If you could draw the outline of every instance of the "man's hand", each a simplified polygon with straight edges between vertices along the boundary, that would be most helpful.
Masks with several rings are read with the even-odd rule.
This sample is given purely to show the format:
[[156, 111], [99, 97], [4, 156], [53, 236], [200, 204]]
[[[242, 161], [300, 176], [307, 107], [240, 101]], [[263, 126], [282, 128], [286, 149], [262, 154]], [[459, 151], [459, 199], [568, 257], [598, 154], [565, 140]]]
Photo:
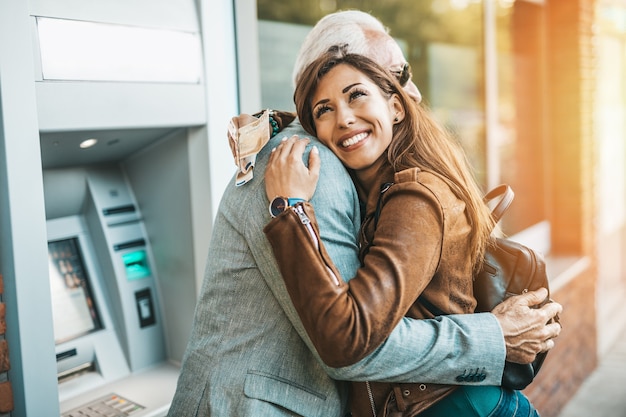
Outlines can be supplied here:
[[539, 352], [547, 351], [554, 347], [554, 338], [558, 336], [561, 330], [560, 324], [551, 320], [562, 311], [562, 306], [555, 302], [550, 302], [539, 308], [533, 308], [542, 303], [548, 295], [548, 291], [544, 288], [521, 295], [510, 297], [495, 307], [492, 312], [498, 320], [503, 331], [507, 351], [506, 360], [517, 363], [531, 363]]

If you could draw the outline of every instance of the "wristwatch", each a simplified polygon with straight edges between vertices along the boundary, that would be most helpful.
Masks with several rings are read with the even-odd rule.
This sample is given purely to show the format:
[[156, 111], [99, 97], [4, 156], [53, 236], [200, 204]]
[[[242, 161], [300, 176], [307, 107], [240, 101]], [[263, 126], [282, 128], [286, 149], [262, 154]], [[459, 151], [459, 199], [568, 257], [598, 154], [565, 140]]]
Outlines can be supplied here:
[[288, 208], [293, 206], [300, 202], [304, 202], [307, 200], [300, 198], [294, 198], [280, 197], [275, 197], [270, 203], [269, 208], [270, 215], [274, 218], [283, 212]]

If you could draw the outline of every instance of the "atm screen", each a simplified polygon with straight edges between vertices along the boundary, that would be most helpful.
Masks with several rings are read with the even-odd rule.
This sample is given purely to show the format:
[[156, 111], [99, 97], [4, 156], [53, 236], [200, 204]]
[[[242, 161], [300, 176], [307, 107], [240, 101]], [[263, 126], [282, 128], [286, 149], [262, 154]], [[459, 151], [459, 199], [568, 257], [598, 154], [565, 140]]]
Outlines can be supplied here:
[[52, 301], [54, 333], [56, 344], [61, 343], [102, 328], [102, 324], [98, 314], [91, 288], [88, 274], [82, 256], [78, 237], [48, 242], [50, 278]]

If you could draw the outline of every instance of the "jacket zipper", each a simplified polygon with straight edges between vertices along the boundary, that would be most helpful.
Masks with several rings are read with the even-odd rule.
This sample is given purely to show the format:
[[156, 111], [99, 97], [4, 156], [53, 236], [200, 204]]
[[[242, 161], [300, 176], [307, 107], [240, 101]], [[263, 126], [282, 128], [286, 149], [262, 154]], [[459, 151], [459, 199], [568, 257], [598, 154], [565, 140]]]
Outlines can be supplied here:
[[366, 386], [369, 399], [372, 410], [373, 417], [377, 417], [375, 403], [373, 398], [373, 394], [371, 389], [370, 382], [368, 381], [366, 381]]
[[[306, 214], [303, 208], [302, 204], [298, 204], [292, 208], [298, 216], [301, 223], [305, 226], [311, 237], [316, 249], [319, 253], [320, 247], [319, 240], [314, 230], [310, 220]], [[326, 268], [328, 272], [331, 276], [336, 286], [340, 286], [339, 280], [335, 273], [325, 264]]]

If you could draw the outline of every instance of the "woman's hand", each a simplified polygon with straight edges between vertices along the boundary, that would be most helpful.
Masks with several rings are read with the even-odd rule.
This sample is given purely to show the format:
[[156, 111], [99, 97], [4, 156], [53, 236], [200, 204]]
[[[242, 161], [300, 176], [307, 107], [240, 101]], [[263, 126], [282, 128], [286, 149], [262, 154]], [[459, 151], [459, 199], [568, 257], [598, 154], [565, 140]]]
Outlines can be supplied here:
[[306, 146], [309, 142], [309, 139], [299, 139], [296, 134], [290, 138], [284, 138], [280, 145], [272, 150], [265, 173], [266, 193], [269, 201], [278, 196], [290, 198], [301, 198], [308, 201], [312, 198], [318, 181], [321, 162], [318, 149], [314, 145], [309, 155], [309, 168], [304, 164], [302, 158]]

